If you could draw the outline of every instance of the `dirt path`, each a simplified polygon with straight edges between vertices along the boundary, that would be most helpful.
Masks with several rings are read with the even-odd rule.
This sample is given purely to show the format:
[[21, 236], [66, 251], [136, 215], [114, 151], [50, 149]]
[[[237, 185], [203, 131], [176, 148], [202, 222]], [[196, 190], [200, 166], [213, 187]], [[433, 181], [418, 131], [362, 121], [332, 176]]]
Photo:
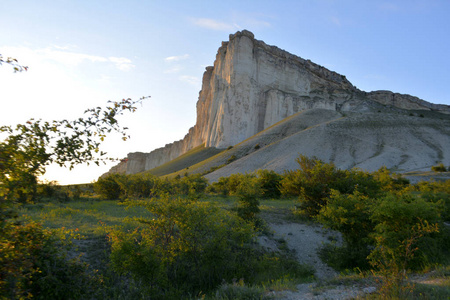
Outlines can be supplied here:
[[323, 280], [330, 279], [336, 276], [337, 274], [334, 270], [321, 261], [317, 253], [320, 247], [325, 243], [330, 242], [330, 239], [339, 240], [339, 235], [337, 233], [324, 230], [321, 226], [315, 225], [310, 225], [295, 223], [284, 223], [280, 224], [269, 224], [276, 237], [285, 239], [289, 248], [295, 250], [299, 262], [313, 266], [316, 272], [315, 275], [319, 280]]
[[[375, 291], [374, 287], [355, 285], [331, 285], [327, 283], [339, 274], [320, 260], [318, 256], [317, 252], [322, 245], [333, 239], [340, 243], [342, 242], [339, 233], [323, 229], [321, 226], [295, 223], [268, 223], [274, 234], [274, 239], [277, 240], [281, 238], [285, 240], [289, 249], [295, 250], [299, 263], [311, 265], [316, 270], [315, 274], [317, 281], [313, 283], [301, 284], [297, 286], [298, 291], [286, 291], [275, 295], [279, 299], [291, 300], [298, 299], [350, 299]], [[263, 246], [275, 250], [276, 243], [267, 237], [263, 237], [259, 239]]]

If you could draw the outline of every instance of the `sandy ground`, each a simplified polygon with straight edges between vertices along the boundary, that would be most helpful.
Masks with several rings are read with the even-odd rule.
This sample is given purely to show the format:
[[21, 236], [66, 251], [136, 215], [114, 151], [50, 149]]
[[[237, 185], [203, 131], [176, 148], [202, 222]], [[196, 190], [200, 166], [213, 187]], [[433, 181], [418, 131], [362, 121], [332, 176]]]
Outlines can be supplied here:
[[295, 223], [268, 223], [274, 235], [272, 238], [264, 236], [260, 238], [260, 243], [265, 247], [272, 250], [276, 250], [276, 244], [275, 240], [282, 238], [286, 241], [287, 245], [290, 249], [295, 250], [299, 263], [311, 265], [315, 270], [316, 282], [312, 283], [301, 284], [297, 286], [298, 291], [286, 291], [273, 294], [279, 299], [291, 300], [298, 299], [351, 299], [368, 293], [372, 293], [376, 291], [376, 287], [349, 285], [351, 286], [337, 285], [331, 285], [324, 288], [317, 287], [320, 285], [325, 284], [338, 275], [334, 270], [321, 261], [317, 254], [318, 249], [325, 243], [329, 243], [332, 238], [339, 243], [343, 242], [338, 232], [327, 230], [318, 225], [311, 225]]

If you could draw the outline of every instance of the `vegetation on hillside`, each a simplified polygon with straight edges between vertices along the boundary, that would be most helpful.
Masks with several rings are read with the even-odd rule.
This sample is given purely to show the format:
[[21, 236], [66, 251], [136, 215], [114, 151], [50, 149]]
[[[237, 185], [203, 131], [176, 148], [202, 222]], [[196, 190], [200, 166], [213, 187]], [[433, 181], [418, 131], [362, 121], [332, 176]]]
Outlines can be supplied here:
[[[329, 244], [322, 249], [322, 258], [336, 270], [358, 270], [380, 281], [379, 295], [386, 298], [405, 298], [415, 296], [415, 288], [407, 279], [411, 271], [424, 271], [440, 266], [447, 270], [450, 263], [450, 230], [445, 223], [450, 221], [450, 180], [443, 182], [422, 182], [412, 185], [406, 180], [384, 168], [374, 172], [358, 170], [341, 170], [318, 159], [298, 156], [299, 169], [279, 174], [264, 169], [250, 174], [235, 174], [210, 184], [200, 175], [187, 174], [170, 179], [147, 174], [123, 175], [115, 174], [102, 177], [92, 186], [59, 187], [52, 183], [38, 184], [37, 176], [44, 173], [47, 164], [56, 163], [70, 167], [78, 163], [89, 162], [98, 163], [104, 153], [98, 149], [106, 134], [117, 130], [127, 139], [125, 131], [119, 126], [115, 117], [126, 111], [134, 111], [136, 102], [126, 99], [109, 107], [88, 110], [85, 118], [49, 122], [31, 120], [14, 128], [6, 126], [0, 128], [5, 137], [0, 144], [0, 299], [7, 299], [183, 299], [199, 298], [218, 299], [263, 299], [269, 291], [294, 288], [298, 283], [313, 279], [313, 270], [299, 263], [284, 241], [278, 241], [279, 252], [268, 251], [257, 244], [257, 236], [268, 232], [268, 227], [261, 215], [263, 201], [287, 203], [280, 198], [291, 199], [294, 211], [289, 217], [320, 223], [341, 233], [344, 241], [342, 245]], [[433, 291], [425, 291], [426, 298], [437, 298]], [[16, 61], [5, 61], [15, 66]], [[442, 293], [448, 298], [448, 289]]]
[[[162, 299], [171, 299], [203, 295], [219, 299], [228, 295], [238, 299], [248, 294], [259, 299], [263, 297], [270, 283], [289, 288], [296, 287], [290, 283], [306, 280], [311, 274], [309, 269], [298, 264], [289, 252], [278, 254], [267, 252], [255, 244], [255, 237], [265, 230], [264, 219], [259, 216], [261, 200], [286, 202], [282, 198], [291, 200], [294, 215], [301, 219], [309, 218], [341, 232], [345, 243], [339, 247], [333, 244], [325, 246], [322, 252], [323, 259], [338, 270], [353, 269], [370, 270], [383, 282], [380, 294], [402, 297], [414, 289], [406, 284], [408, 272], [426, 270], [435, 266], [449, 264], [449, 231], [442, 223], [449, 220], [449, 182], [423, 182], [413, 185], [384, 168], [372, 173], [355, 170], [340, 170], [316, 159], [299, 156], [299, 169], [279, 174], [266, 170], [251, 174], [235, 174], [210, 185], [200, 175], [187, 175], [171, 179], [157, 177], [149, 174], [111, 175], [100, 178], [92, 187], [74, 187], [70, 189], [47, 184], [37, 187], [41, 194], [35, 202], [47, 206], [57, 201], [60, 213], [33, 217], [41, 220], [78, 215], [83, 220], [90, 220], [89, 209], [64, 209], [77, 201], [89, 206], [106, 201], [130, 207], [130, 211], [121, 213], [124, 217], [111, 223], [103, 213], [94, 218], [104, 219], [95, 234], [87, 231], [87, 239], [98, 239], [107, 234], [109, 243], [101, 242], [106, 252], [100, 256], [104, 263], [96, 274], [86, 266], [79, 278], [86, 278], [75, 284], [82, 287], [80, 291], [90, 291], [95, 295], [129, 295]], [[62, 193], [73, 196], [58, 200], [55, 195]], [[35, 211], [39, 204], [25, 206]], [[137, 215], [143, 208], [147, 213]], [[235, 278], [243, 278], [238, 283]], [[81, 194], [73, 193], [78, 189]]]

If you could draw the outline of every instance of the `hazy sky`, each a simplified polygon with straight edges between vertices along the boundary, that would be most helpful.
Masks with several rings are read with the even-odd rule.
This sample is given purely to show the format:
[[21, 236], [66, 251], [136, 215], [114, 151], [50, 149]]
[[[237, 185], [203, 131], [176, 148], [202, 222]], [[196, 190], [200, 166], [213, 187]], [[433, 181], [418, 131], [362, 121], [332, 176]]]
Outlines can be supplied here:
[[[450, 104], [450, 0], [360, 1], [307, 0], [287, 1], [168, 1], [28, 0], [0, 0], [0, 53], [5, 57], [11, 56], [30, 68], [28, 72], [15, 73], [6, 65], [0, 66], [0, 125], [23, 123], [31, 117], [49, 120], [80, 117], [85, 109], [105, 104], [109, 100], [151, 96], [136, 113], [121, 119], [122, 125], [130, 128], [131, 140], [122, 143], [120, 137], [108, 139], [103, 148], [113, 157], [125, 157], [128, 152], [147, 152], [182, 138], [195, 123], [197, 100], [205, 67], [213, 64], [217, 50], [230, 33], [245, 29], [252, 31], [257, 38], [344, 75], [361, 90], [369, 91], [381, 89], [410, 94], [434, 103]], [[110, 168], [110, 164], [103, 167], [80, 167], [71, 172], [57, 167], [48, 169], [47, 178], [64, 183], [90, 182]]]

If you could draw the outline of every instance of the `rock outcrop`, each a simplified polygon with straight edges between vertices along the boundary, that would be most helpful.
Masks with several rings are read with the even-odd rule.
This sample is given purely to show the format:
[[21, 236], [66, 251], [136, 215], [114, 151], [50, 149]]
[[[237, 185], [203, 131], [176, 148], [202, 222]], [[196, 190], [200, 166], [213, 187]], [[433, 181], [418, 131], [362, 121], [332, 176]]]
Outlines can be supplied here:
[[223, 42], [218, 51], [213, 67], [207, 67], [203, 76], [202, 87], [197, 104], [197, 122], [183, 139], [148, 153], [132, 153], [110, 172], [125, 172], [129, 174], [149, 170], [165, 163], [200, 145], [207, 147], [224, 148], [237, 144], [293, 114], [304, 110], [317, 108], [341, 112], [350, 111], [369, 111], [385, 106], [395, 107], [401, 109], [426, 110], [437, 110], [450, 113], [450, 106], [432, 104], [413, 96], [397, 94], [387, 91], [363, 92], [354, 87], [344, 76], [304, 59], [255, 39], [251, 32], [245, 30], [231, 35], [228, 42]]

